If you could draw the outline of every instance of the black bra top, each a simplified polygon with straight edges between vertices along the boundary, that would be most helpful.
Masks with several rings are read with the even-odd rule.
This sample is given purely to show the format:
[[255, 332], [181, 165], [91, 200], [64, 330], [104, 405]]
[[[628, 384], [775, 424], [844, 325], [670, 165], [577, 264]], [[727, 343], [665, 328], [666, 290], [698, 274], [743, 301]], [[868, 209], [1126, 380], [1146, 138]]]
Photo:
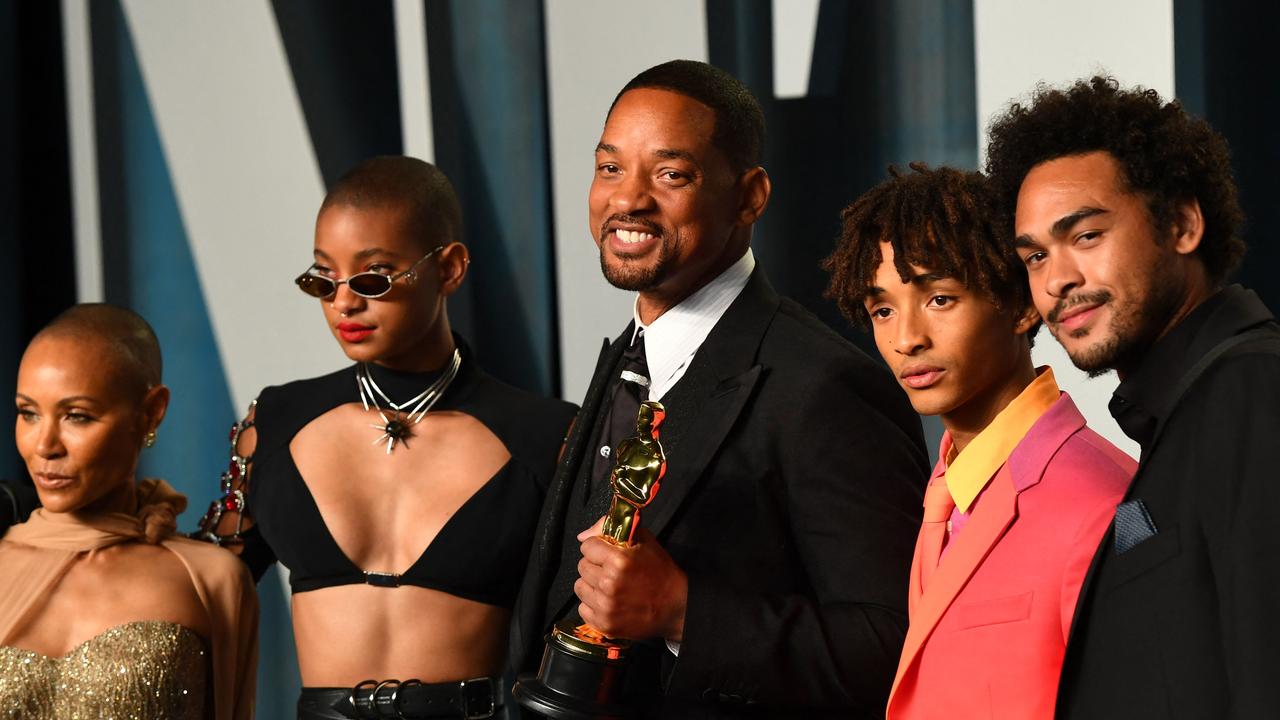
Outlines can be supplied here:
[[[382, 586], [414, 585], [501, 607], [511, 607], [524, 572], [543, 499], [554, 470], [562, 440], [576, 409], [575, 405], [534, 395], [501, 383], [478, 368], [466, 346], [458, 339], [463, 359], [457, 376], [433, 409], [460, 411], [480, 421], [505, 445], [511, 457], [505, 465], [456, 511], [413, 565], [399, 576], [383, 574], [386, 568], [359, 569], [337, 546], [294, 462], [288, 446], [296, 434], [313, 419], [338, 406], [358, 401], [355, 366], [321, 377], [264, 389], [259, 397], [255, 415], [257, 440], [246, 498], [248, 512], [256, 524], [246, 538], [245, 558], [257, 578], [275, 558], [289, 568], [292, 592], [302, 592], [339, 585], [365, 583]], [[401, 373], [370, 365], [375, 381], [391, 398], [411, 398], [432, 382], [440, 373]]]

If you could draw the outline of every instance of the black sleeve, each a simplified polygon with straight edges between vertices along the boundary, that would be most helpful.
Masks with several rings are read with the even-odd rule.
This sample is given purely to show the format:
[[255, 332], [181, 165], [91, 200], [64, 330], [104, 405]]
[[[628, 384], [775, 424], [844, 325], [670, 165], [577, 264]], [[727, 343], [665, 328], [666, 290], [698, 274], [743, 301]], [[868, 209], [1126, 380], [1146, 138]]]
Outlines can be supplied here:
[[243, 541], [243, 548], [239, 556], [251, 572], [255, 583], [259, 582], [267, 570], [277, 560], [272, 550], [261, 534], [258, 528], [254, 525], [241, 534]]
[[[188, 536], [194, 539], [224, 546], [232, 550], [248, 568], [256, 584], [277, 559], [269, 545], [255, 524], [247, 507], [252, 496], [253, 459], [262, 445], [259, 436], [259, 418], [258, 409], [261, 398], [274, 397], [277, 388], [266, 388], [250, 407], [246, 416], [238, 425], [243, 433], [252, 429], [255, 438], [253, 447], [244, 446], [244, 438], [237, 438], [237, 447], [230, 450], [230, 470], [235, 472], [224, 471], [220, 478], [220, 488], [224, 491], [211, 505], [199, 522], [197, 530]], [[218, 530], [226, 512], [237, 512], [230, 506], [224, 504], [234, 502], [233, 496], [226, 491], [227, 483], [231, 483], [232, 492], [244, 501], [243, 510], [235, 528], [238, 532], [220, 534]], [[244, 452], [246, 455], [239, 467], [243, 472], [237, 472], [236, 452]]]
[[538, 431], [539, 438], [536, 451], [533, 455], [538, 482], [543, 495], [547, 492], [560, 459], [561, 453], [578, 410], [578, 406], [570, 403], [557, 401], [548, 401], [546, 410], [542, 415], [542, 426]]
[[1231, 690], [1231, 717], [1250, 718], [1271, 716], [1280, 705], [1280, 653], [1280, 625], [1275, 622], [1276, 609], [1280, 607], [1280, 583], [1275, 572], [1280, 555], [1280, 534], [1277, 530], [1276, 512], [1280, 505], [1280, 478], [1274, 453], [1280, 438], [1280, 355], [1254, 353], [1225, 359], [1205, 374], [1170, 421], [1160, 442], [1167, 447], [1188, 448], [1186, 463], [1195, 470], [1189, 476], [1203, 525], [1217, 596], [1226, 672]]
[[790, 707], [854, 708], [873, 715], [883, 713], [905, 635], [908, 577], [922, 511], [921, 499], [928, 472], [918, 420], [887, 376], [880, 378], [868, 363], [831, 362], [807, 367], [808, 385], [792, 389], [789, 412], [772, 420], [787, 497], [790, 532], [812, 594], [767, 594], [746, 592], [710, 576], [690, 577], [684, 639], [670, 679], [667, 693], [704, 698], [709, 689], [730, 700]]

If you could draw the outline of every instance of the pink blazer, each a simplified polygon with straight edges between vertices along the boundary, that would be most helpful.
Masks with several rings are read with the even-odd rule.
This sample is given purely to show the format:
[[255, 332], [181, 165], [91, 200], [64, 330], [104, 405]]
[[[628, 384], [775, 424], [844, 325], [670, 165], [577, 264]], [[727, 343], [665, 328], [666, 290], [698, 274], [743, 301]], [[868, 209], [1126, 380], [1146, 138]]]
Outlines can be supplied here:
[[1092, 558], [1135, 471], [1136, 462], [1087, 427], [1076, 406], [1065, 392], [1031, 428], [983, 493], [967, 523], [951, 543], [923, 593], [918, 580], [922, 546], [917, 542], [909, 601], [910, 623], [887, 709], [890, 720], [925, 718], [1052, 718], [1061, 665], [1079, 590]]

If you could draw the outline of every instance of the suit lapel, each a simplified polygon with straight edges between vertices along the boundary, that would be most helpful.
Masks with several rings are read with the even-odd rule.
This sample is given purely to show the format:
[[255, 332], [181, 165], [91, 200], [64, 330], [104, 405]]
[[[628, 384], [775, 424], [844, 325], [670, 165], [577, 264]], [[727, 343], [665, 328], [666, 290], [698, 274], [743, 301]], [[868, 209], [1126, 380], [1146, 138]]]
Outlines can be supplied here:
[[641, 523], [656, 536], [663, 531], [696, 483], [734, 424], [759, 380], [762, 368], [755, 365], [739, 375], [730, 377], [715, 385], [711, 392], [695, 399], [690, 408], [686, 431], [681, 434], [678, 445], [682, 452], [670, 461], [659, 493], [660, 503], [656, 502], [651, 511], [643, 513]]
[[559, 556], [563, 529], [569, 499], [595, 423], [609, 382], [609, 377], [629, 343], [632, 327], [630, 323], [626, 330], [611, 343], [606, 340], [599, 356], [596, 368], [571, 432], [567, 440], [544, 506], [544, 516], [540, 525], [541, 531], [537, 539], [538, 570], [544, 573]]
[[564, 447], [543, 506], [529, 566], [512, 615], [512, 644], [510, 661], [518, 667], [524, 660], [524, 654], [540, 639], [549, 586], [554, 577], [551, 571], [560, 553], [560, 545], [568, 503], [582, 458], [607, 385], [610, 371], [618, 362], [630, 339], [631, 327], [630, 323], [626, 331], [611, 343], [605, 339], [589, 386]]
[[1020, 443], [1014, 448], [1007, 462], [1012, 474], [1015, 490], [1021, 492], [1039, 482], [1052, 458], [1069, 438], [1085, 426], [1085, 419], [1067, 393], [1062, 393], [1056, 402], [1034, 423]]
[[915, 661], [923, 645], [955, 598], [1015, 518], [1017, 493], [1006, 465], [999, 470], [961, 534], [956, 539], [933, 574], [928, 587], [924, 589], [910, 622], [898, 671], [894, 681], [893, 692], [897, 688], [906, 672]]
[[[1070, 436], [1086, 426], [1086, 421], [1067, 393], [1063, 393], [1060, 399], [1033, 429], [1039, 429], [1045, 419], [1052, 419], [1053, 423], [1044, 434], [1044, 441], [1018, 458], [1011, 458], [1011, 464], [1016, 459], [1025, 467], [1024, 472], [1038, 469], [1041, 474], [1053, 455]], [[1077, 609], [1085, 597], [1098, 563], [1099, 551], [1109, 538], [1109, 532], [1104, 532], [1095, 551], [1077, 597]], [[1073, 612], [1071, 623], [1068, 633], [1068, 643], [1075, 629], [1078, 613]]]
[[723, 444], [761, 378], [764, 368], [754, 362], [760, 343], [781, 302], [758, 267], [740, 294], [726, 311], [701, 346], [684, 378], [670, 394], [674, 396], [685, 379], [709, 379], [683, 397], [680, 417], [671, 416], [679, 425], [671, 448], [679, 450], [670, 460], [659, 494], [651, 509], [643, 514], [641, 523], [656, 536], [662, 533], [704, 473], [711, 460]]
[[[704, 373], [715, 381], [689, 396], [687, 418], [681, 418], [678, 445], [689, 458], [670, 463], [657, 499], [643, 517], [641, 523], [657, 536], [666, 527], [724, 440], [759, 380], [764, 368], [752, 365], [764, 334], [781, 302], [758, 267], [740, 294], [705, 340], [686, 374], [696, 376]], [[592, 379], [549, 490], [537, 539], [536, 558], [531, 569], [538, 574], [534, 583], [526, 578], [524, 595], [536, 595], [540, 606], [523, 608], [519, 616], [521, 638], [541, 619], [558, 612], [565, 599], [548, 597], [554, 564], [559, 560], [568, 504], [587, 453], [593, 427], [597, 421], [612, 374], [630, 340], [634, 325], [630, 323], [625, 331], [602, 350]]]

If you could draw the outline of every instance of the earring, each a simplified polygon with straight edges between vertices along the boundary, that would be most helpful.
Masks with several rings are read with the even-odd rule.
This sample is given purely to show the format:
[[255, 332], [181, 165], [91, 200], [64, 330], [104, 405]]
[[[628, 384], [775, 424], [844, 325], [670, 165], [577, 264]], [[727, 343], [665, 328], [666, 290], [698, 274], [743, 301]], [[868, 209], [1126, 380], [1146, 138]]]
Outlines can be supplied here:
[[148, 432], [144, 437], [144, 445], [147, 449], [153, 447], [156, 443], [157, 439], [157, 435], [154, 430]]

